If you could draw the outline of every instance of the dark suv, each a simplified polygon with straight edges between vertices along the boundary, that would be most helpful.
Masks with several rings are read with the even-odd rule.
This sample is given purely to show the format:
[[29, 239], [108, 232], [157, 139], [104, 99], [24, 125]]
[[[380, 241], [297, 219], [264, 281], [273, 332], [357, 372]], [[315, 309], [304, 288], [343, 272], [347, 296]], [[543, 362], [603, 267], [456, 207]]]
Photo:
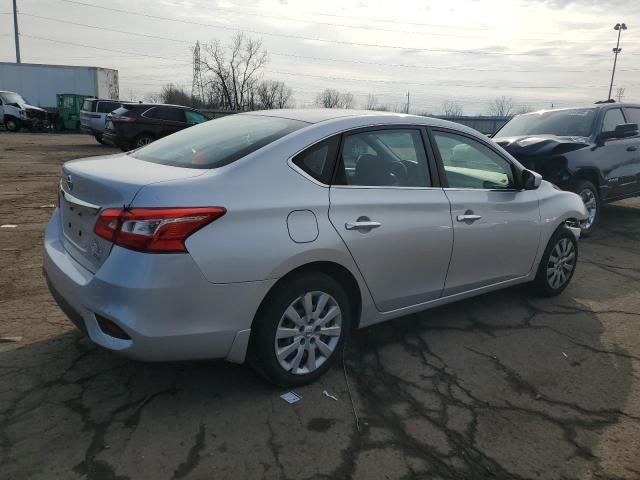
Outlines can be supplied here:
[[640, 122], [640, 105], [607, 103], [594, 106], [543, 111], [517, 115], [495, 134], [494, 140], [522, 163], [525, 167], [541, 174], [543, 178], [563, 189], [573, 191], [581, 196], [589, 213], [589, 218], [581, 224], [582, 235], [588, 235], [597, 223], [602, 203], [640, 195], [640, 137], [638, 129]]
[[188, 107], [160, 104], [127, 104], [117, 109], [107, 116], [105, 127], [102, 137], [104, 142], [118, 147], [125, 151], [141, 147], [150, 143], [159, 138], [208, 120], [204, 114]]

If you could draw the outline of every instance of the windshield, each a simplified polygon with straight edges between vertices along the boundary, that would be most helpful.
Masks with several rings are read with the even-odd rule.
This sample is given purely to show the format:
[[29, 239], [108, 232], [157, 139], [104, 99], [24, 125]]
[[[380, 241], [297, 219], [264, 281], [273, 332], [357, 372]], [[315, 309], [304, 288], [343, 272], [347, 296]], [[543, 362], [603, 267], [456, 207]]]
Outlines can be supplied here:
[[15, 104], [22, 106], [28, 104], [19, 94], [11, 92], [0, 93], [0, 98], [2, 98], [3, 103], [10, 105]]
[[568, 110], [546, 111], [524, 114], [516, 116], [503, 127], [494, 137], [502, 137], [546, 134], [561, 136], [577, 136], [588, 137], [592, 131], [592, 127], [597, 109], [589, 108], [584, 109], [574, 109]]
[[157, 141], [130, 154], [135, 158], [155, 163], [192, 168], [216, 168], [231, 163], [296, 130], [309, 125], [305, 122], [275, 117], [247, 115], [230, 115], [225, 117], [203, 123], [186, 129]]

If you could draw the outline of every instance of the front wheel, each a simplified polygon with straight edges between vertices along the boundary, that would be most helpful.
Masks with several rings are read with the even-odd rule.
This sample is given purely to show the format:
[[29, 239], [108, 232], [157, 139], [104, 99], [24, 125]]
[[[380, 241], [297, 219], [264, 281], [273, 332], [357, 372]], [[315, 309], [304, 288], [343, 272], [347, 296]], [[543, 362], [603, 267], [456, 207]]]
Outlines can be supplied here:
[[594, 184], [587, 180], [580, 179], [571, 184], [570, 189], [572, 191], [580, 196], [584, 204], [588, 214], [588, 218], [580, 222], [581, 233], [581, 237], [585, 237], [589, 236], [595, 227], [599, 219], [601, 203], [598, 191]]
[[9, 117], [11, 118], [5, 118], [4, 122], [6, 130], [10, 132], [17, 132], [20, 130], [21, 126], [20, 121], [17, 119], [13, 118]]
[[94, 135], [94, 137], [98, 143], [100, 143], [102, 145], [106, 145], [105, 141], [102, 139], [102, 135]]
[[574, 234], [567, 228], [563, 226], [554, 233], [549, 242], [542, 257], [534, 283], [537, 291], [541, 296], [555, 296], [560, 294], [568, 285], [575, 271], [578, 257], [578, 245]]
[[297, 386], [309, 383], [320, 377], [340, 355], [350, 327], [350, 309], [349, 300], [342, 286], [328, 275], [318, 272], [309, 272], [286, 280], [271, 293], [257, 315], [254, 323], [250, 345], [249, 362], [254, 369], [272, 383], [282, 386]]

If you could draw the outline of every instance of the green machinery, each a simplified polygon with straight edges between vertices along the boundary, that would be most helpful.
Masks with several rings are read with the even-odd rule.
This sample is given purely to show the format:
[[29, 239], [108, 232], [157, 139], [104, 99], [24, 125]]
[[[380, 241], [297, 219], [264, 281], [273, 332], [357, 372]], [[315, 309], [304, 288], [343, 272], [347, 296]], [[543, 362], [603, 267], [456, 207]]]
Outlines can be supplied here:
[[78, 130], [80, 126], [80, 112], [85, 96], [77, 94], [56, 94], [57, 100], [58, 113], [57, 117], [56, 128], [60, 130]]

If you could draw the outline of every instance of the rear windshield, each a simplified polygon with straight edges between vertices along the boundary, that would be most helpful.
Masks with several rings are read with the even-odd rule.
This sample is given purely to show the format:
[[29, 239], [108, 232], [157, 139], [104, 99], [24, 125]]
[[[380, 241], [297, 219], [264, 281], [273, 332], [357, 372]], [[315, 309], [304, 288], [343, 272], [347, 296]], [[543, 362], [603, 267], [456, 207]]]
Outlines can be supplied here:
[[586, 137], [590, 136], [597, 109], [589, 108], [584, 109], [579, 109], [548, 111], [524, 114], [516, 116], [503, 127], [494, 137], [502, 137], [536, 135], [546, 134], [560, 136], [577, 136]]
[[231, 115], [199, 124], [154, 142], [129, 154], [135, 158], [155, 163], [191, 168], [200, 168], [207, 169], [221, 167], [241, 158], [286, 135], [308, 125], [306, 122], [282, 118], [242, 114], [244, 115]]

